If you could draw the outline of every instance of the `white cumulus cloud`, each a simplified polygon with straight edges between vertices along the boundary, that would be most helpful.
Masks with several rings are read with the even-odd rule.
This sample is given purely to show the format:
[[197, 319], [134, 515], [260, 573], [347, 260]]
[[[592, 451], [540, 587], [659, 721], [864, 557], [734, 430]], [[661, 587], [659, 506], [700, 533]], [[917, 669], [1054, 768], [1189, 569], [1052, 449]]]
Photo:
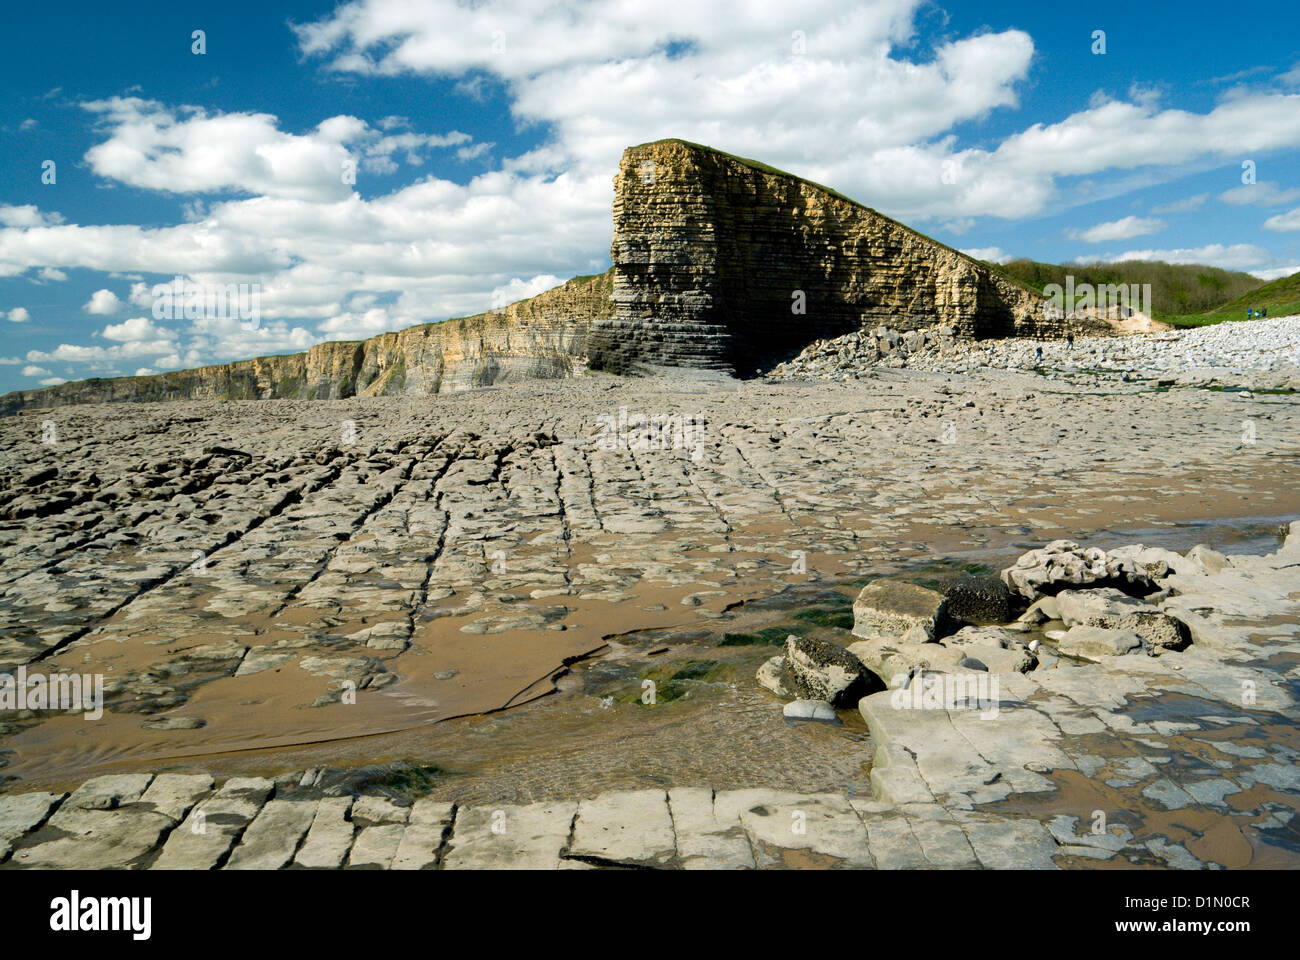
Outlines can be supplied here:
[[1202, 264], [1236, 270], [1246, 270], [1266, 264], [1274, 258], [1268, 250], [1254, 245], [1242, 243], [1232, 245], [1212, 244], [1196, 248], [1130, 250], [1123, 253], [1099, 257], [1079, 258], [1080, 263], [1086, 260], [1105, 262], [1117, 262], [1133, 260], [1150, 261], [1161, 261], [1174, 264]]
[[1118, 220], [1098, 224], [1088, 229], [1071, 231], [1069, 235], [1076, 239], [1091, 243], [1112, 242], [1160, 232], [1166, 227], [1165, 222], [1156, 218], [1143, 218], [1129, 216]]
[[1269, 217], [1263, 224], [1263, 228], [1277, 232], [1283, 232], [1300, 230], [1300, 208], [1296, 208], [1287, 212]]
[[1280, 205], [1300, 199], [1300, 188], [1281, 189], [1275, 181], [1260, 181], [1255, 183], [1242, 185], [1219, 194], [1218, 200], [1233, 205], [1254, 205], [1263, 207]]
[[92, 294], [91, 299], [83, 306], [83, 310], [94, 315], [112, 315], [121, 309], [122, 303], [118, 297], [111, 291], [107, 289], [100, 289]]
[[966, 249], [961, 251], [969, 256], [982, 261], [1003, 264], [1015, 258], [996, 246]]

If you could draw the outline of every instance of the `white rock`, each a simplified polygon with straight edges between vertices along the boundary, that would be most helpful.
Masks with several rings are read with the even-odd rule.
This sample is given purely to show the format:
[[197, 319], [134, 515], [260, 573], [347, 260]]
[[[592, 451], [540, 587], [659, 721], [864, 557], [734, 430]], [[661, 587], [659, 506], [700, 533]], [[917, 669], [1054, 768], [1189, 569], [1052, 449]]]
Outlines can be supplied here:
[[786, 718], [833, 722], [838, 723], [838, 716], [830, 703], [822, 700], [796, 700], [784, 705], [783, 714]]

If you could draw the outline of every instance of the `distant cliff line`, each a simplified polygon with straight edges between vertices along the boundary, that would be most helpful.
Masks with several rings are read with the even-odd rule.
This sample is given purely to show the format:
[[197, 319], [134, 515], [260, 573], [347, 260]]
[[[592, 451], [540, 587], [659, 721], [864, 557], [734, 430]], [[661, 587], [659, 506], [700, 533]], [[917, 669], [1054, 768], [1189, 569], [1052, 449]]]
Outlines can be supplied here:
[[72, 404], [127, 401], [150, 402], [189, 399], [236, 400], [273, 399], [313, 400], [366, 396], [425, 395], [469, 389], [517, 379], [558, 378], [576, 375], [586, 369], [586, 333], [592, 321], [611, 314], [612, 270], [599, 275], [576, 278], [536, 296], [483, 314], [420, 325], [358, 341], [331, 341], [315, 345], [304, 353], [266, 357], [145, 376], [90, 379], [0, 396], [0, 414]]
[[945, 323], [960, 337], [1057, 336], [1107, 325], [1051, 317], [1041, 296], [1003, 273], [827, 188], [760, 163], [681, 140], [663, 140], [626, 149], [614, 182], [612, 268], [599, 276], [576, 278], [538, 296], [477, 316], [421, 325], [359, 341], [322, 343], [301, 354], [266, 357], [156, 375], [80, 381], [0, 396], [0, 415], [76, 403], [194, 399], [329, 399], [354, 396], [424, 395], [470, 389], [518, 379], [569, 377], [593, 367], [618, 372], [640, 363], [712, 368], [750, 376], [792, 357], [810, 342], [879, 323], [903, 331]]

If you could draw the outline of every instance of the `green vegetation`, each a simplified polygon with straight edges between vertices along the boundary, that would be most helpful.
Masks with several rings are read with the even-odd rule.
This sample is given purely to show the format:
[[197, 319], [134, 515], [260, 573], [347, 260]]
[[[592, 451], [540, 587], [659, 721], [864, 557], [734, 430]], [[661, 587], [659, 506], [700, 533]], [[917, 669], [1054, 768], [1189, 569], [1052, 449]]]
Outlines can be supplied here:
[[[1040, 293], [1051, 283], [1065, 287], [1067, 275], [1073, 276], [1076, 286], [1087, 284], [1095, 288], [1111, 285], [1151, 284], [1152, 312], [1155, 319], [1177, 324], [1185, 323], [1187, 317], [1217, 311], [1237, 298], [1251, 299], [1263, 285], [1262, 280], [1245, 273], [1201, 265], [1179, 265], [1150, 261], [1127, 261], [1115, 263], [1073, 263], [1060, 265], [1017, 259], [995, 268], [999, 272]], [[1245, 309], [1243, 305], [1240, 318], [1244, 318]]]
[[1247, 309], [1266, 309], [1270, 318], [1300, 314], [1300, 272], [1289, 276], [1261, 285], [1213, 309], [1197, 313], [1191, 313], [1176, 317], [1164, 318], [1178, 326], [1199, 326], [1228, 321], [1247, 321]]
[[938, 590], [943, 582], [957, 576], [998, 576], [998, 571], [989, 565], [973, 561], [951, 560], [941, 560], [935, 562], [927, 563], [910, 570], [904, 575], [907, 580], [919, 586], [932, 590]]
[[290, 375], [281, 378], [275, 383], [272, 394], [273, 398], [297, 399], [303, 384], [301, 377]]
[[733, 646], [766, 645], [776, 646], [783, 645], [787, 637], [792, 633], [798, 633], [798, 626], [785, 625], [765, 628], [755, 633], [726, 633], [718, 646]]
[[358, 788], [366, 788], [382, 794], [403, 796], [413, 799], [426, 795], [452, 774], [439, 766], [408, 760], [400, 760], [384, 767], [369, 769], [363, 768], [364, 772], [353, 784]]
[[851, 630], [854, 623], [854, 616], [851, 609], [810, 608], [798, 611], [794, 614], [795, 618], [817, 626], [847, 630]]
[[405, 386], [406, 374], [405, 357], [400, 354], [389, 369], [388, 375], [384, 383], [382, 392], [386, 395], [400, 393]]
[[1266, 284], [1250, 274], [1202, 265], [1177, 265], [1160, 262], [1131, 261], [1109, 264], [1049, 264], [1020, 258], [1003, 265], [989, 264], [996, 271], [1040, 293], [1049, 284], [1065, 285], [1066, 275], [1074, 276], [1075, 285], [1089, 284], [1096, 288], [1108, 285], [1150, 284], [1152, 289], [1152, 311], [1154, 318], [1183, 328], [1247, 319], [1247, 309], [1266, 309], [1271, 318], [1300, 313], [1300, 272]]

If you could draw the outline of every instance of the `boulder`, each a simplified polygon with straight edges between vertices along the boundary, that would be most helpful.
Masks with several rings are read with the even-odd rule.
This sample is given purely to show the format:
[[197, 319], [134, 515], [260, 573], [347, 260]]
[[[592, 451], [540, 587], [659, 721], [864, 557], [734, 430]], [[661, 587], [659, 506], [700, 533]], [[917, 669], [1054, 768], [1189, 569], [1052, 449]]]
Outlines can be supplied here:
[[868, 583], [860, 592], [853, 605], [854, 619], [853, 635], [869, 639], [891, 638], [925, 642], [937, 639], [942, 633], [943, 626], [947, 619], [948, 601], [942, 594], [903, 580], [895, 579], [880, 579]]
[[1160, 589], [1159, 581], [1173, 573], [1195, 572], [1202, 569], [1196, 558], [1186, 557], [1162, 548], [1148, 548], [1141, 545], [1130, 545], [1107, 552], [1095, 547], [1083, 548], [1073, 541], [1057, 540], [1021, 556], [1012, 567], [1002, 571], [1002, 579], [1014, 592], [1031, 601], [1043, 595], [1054, 595], [1065, 589], [1095, 585], [1120, 587], [1128, 594], [1146, 595]]
[[1116, 619], [1139, 610], [1154, 610], [1155, 608], [1114, 588], [1096, 588], [1085, 590], [1063, 590], [1055, 596], [1059, 618], [1069, 627], [1080, 625], [1085, 626], [1114, 627]]
[[840, 722], [836, 713], [831, 704], [820, 700], [796, 700], [786, 704], [783, 708], [783, 716], [790, 719], [808, 720], [838, 724]]
[[946, 579], [940, 582], [937, 589], [947, 600], [947, 615], [953, 619], [970, 624], [987, 624], [1004, 623], [1011, 619], [1013, 595], [1007, 585], [1000, 578], [989, 576], [965, 576]]
[[1108, 564], [1113, 564], [1117, 573], [1124, 581], [1141, 589], [1144, 594], [1160, 588], [1157, 582], [1173, 573], [1188, 573], [1199, 572], [1202, 568], [1197, 558], [1183, 555], [1163, 548], [1150, 548], [1139, 545], [1129, 545], [1108, 552]]
[[843, 647], [818, 639], [791, 635], [787, 639], [784, 654], [769, 660], [760, 667], [756, 678], [759, 684], [786, 699], [823, 700], [835, 706], [851, 705], [867, 693], [884, 687], [882, 683], [868, 671], [859, 659]]
[[787, 680], [785, 674], [785, 656], [779, 655], [769, 659], [759, 666], [756, 675], [756, 680], [759, 685], [783, 699], [791, 700], [796, 698], [797, 694], [787, 687]]
[[1192, 640], [1187, 624], [1159, 610], [1142, 610], [1126, 614], [1115, 621], [1113, 628], [1135, 632], [1144, 642], [1160, 650], [1181, 651], [1191, 644]]
[[1214, 550], [1205, 544], [1198, 544], [1188, 551], [1187, 558], [1196, 562], [1208, 573], [1212, 575], [1220, 572], [1228, 563], [1228, 558], [1220, 552]]
[[1055, 597], [1045, 596], [1035, 601], [1017, 620], [1021, 623], [1035, 625], [1060, 619], [1059, 609]]
[[1123, 655], [1140, 651], [1142, 647], [1142, 641], [1135, 632], [1086, 626], [1076, 626], [1070, 628], [1057, 643], [1060, 652], [1067, 655], [1088, 660], [1099, 660], [1104, 657]]
[[[954, 651], [958, 656], [977, 661], [990, 672], [997, 673], [1015, 672], [1024, 673], [1034, 669], [1038, 663], [1037, 657], [1029, 650], [1023, 638], [999, 627], [972, 627], [964, 628], [943, 641], [944, 646]], [[959, 661], [958, 666], [970, 669], [981, 669], [978, 667], [968, 667], [965, 662]]]
[[1063, 591], [1055, 598], [1059, 607], [1061, 619], [1070, 627], [1083, 626], [1134, 632], [1149, 645], [1163, 650], [1180, 651], [1191, 643], [1190, 632], [1184, 623], [1149, 604], [1126, 595], [1116, 589], [1102, 588], [1082, 591]]

